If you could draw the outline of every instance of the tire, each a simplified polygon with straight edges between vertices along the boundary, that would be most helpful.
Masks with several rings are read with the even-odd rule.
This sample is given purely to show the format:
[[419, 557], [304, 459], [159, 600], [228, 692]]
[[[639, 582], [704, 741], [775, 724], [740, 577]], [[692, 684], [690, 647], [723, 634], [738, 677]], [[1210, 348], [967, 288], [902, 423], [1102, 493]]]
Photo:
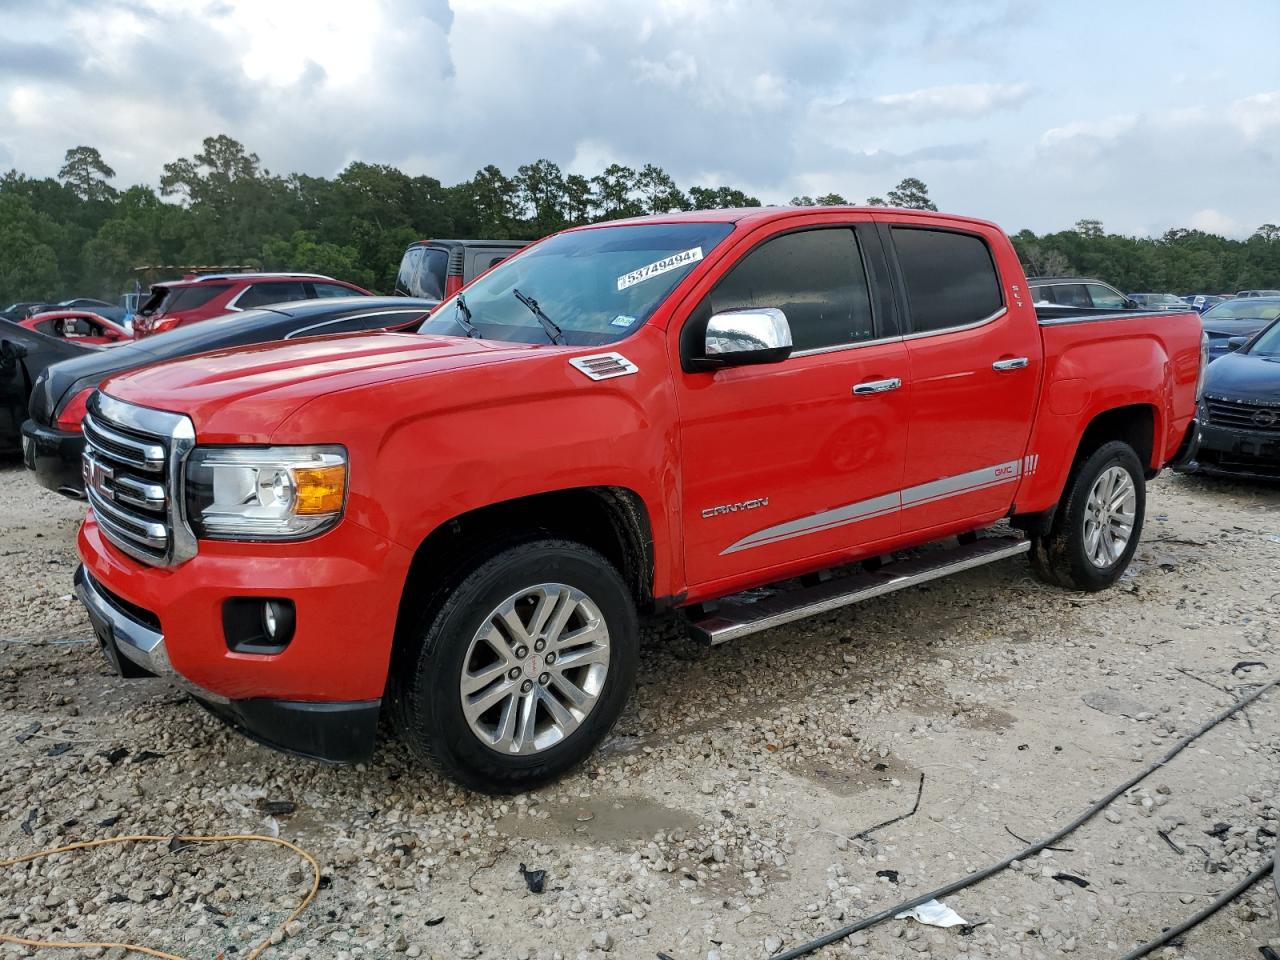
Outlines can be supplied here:
[[[417, 644], [390, 683], [396, 725], [413, 752], [451, 778], [477, 791], [497, 794], [518, 792], [548, 783], [583, 761], [613, 727], [633, 687], [637, 664], [638, 624], [633, 598], [616, 569], [598, 552], [568, 540], [541, 539], [495, 548], [462, 571], [456, 586], [422, 611], [413, 641]], [[560, 666], [556, 657], [573, 658], [574, 666]]]
[[[1043, 582], [1065, 588], [1093, 592], [1111, 587], [1127, 569], [1140, 540], [1145, 514], [1145, 481], [1143, 467], [1132, 447], [1122, 441], [1112, 441], [1105, 444], [1073, 467], [1048, 535], [1033, 536], [1030, 560], [1033, 571]], [[1113, 492], [1113, 501], [1125, 492], [1125, 477], [1132, 490], [1119, 511], [1099, 514], [1099, 506], [1105, 507], [1106, 492]], [[1127, 524], [1128, 536], [1121, 547], [1118, 539]]]

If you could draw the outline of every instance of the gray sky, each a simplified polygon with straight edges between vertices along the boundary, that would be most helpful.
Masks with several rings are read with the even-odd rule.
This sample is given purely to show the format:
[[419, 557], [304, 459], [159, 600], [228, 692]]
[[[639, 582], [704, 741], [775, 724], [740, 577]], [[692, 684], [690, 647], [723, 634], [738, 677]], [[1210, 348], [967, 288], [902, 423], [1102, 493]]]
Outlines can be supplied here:
[[833, 191], [859, 201], [913, 175], [926, 180], [940, 209], [995, 219], [1008, 229], [1054, 230], [1092, 216], [1119, 233], [1158, 233], [1171, 226], [1193, 226], [1237, 236], [1280, 218], [1276, 176], [1280, 159], [1280, 3], [1275, 0], [1071, 0], [805, 0], [608, 0], [0, 0], [0, 166], [35, 175], [55, 174], [68, 146], [95, 145], [118, 173], [117, 185], [158, 181], [162, 163], [194, 152], [203, 136], [225, 132], [247, 144], [271, 171], [332, 175], [352, 160], [386, 163], [453, 183], [492, 162], [511, 174], [520, 163], [546, 156], [569, 172], [595, 173], [609, 162], [661, 164], [681, 184], [738, 185], [768, 202]]

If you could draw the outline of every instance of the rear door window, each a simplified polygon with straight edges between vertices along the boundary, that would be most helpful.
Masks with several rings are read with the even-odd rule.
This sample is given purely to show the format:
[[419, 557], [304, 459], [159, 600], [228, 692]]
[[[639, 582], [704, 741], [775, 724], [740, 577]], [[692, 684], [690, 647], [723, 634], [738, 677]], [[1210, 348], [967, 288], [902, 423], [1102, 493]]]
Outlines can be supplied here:
[[1125, 309], [1125, 297], [1114, 290], [1102, 284], [1092, 283], [1086, 285], [1093, 307], [1108, 309]]
[[419, 246], [413, 246], [406, 250], [403, 256], [395, 284], [395, 290], [397, 294], [413, 296], [417, 273], [419, 269], [423, 255], [423, 248]]
[[1093, 307], [1093, 303], [1084, 284], [1073, 283], [1055, 284], [1053, 290], [1055, 300], [1058, 305], [1085, 308]]
[[332, 298], [356, 296], [360, 295], [358, 291], [337, 284], [316, 282], [312, 285], [315, 298]]
[[1003, 303], [999, 279], [993, 259], [985, 241], [976, 235], [946, 230], [894, 226], [891, 230], [906, 293], [913, 332], [931, 332], [974, 324], [989, 318], [1002, 308]]
[[782, 310], [789, 322], [795, 352], [872, 340], [875, 336], [869, 291], [856, 235], [852, 228], [827, 228], [794, 232], [775, 237], [755, 248], [733, 267], [709, 295], [712, 313], [745, 308], [776, 308]]
[[156, 290], [140, 311], [143, 315], [150, 315], [195, 309], [205, 305], [220, 294], [230, 289], [228, 284], [195, 284], [190, 286], [174, 287], [161, 287]]
[[300, 281], [277, 281], [253, 284], [237, 298], [235, 306], [241, 309], [246, 309], [269, 304], [309, 299], [305, 284]]
[[410, 294], [414, 296], [428, 299], [443, 299], [446, 283], [446, 276], [448, 261], [448, 251], [437, 247], [423, 248], [423, 256]]

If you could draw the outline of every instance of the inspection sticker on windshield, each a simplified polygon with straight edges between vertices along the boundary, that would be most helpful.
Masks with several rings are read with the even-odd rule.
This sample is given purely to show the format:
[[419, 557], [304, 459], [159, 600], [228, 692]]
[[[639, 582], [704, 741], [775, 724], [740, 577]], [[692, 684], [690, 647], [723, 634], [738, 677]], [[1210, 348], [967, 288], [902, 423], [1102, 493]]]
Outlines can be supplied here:
[[626, 315], [618, 315], [611, 321], [611, 325], [617, 327], [628, 327], [635, 323], [635, 317]]
[[663, 259], [639, 268], [621, 276], [617, 280], [617, 290], [621, 291], [643, 281], [700, 260], [703, 256], [703, 249], [699, 246], [672, 255]]

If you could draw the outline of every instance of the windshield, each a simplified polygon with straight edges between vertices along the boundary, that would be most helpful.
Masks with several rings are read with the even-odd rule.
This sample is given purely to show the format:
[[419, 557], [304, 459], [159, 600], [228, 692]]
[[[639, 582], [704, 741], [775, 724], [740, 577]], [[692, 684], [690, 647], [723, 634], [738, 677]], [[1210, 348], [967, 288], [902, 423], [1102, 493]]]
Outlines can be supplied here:
[[734, 228], [731, 223], [707, 222], [703, 223], [646, 224], [584, 229], [558, 235], [504, 261], [464, 290], [466, 312], [459, 308], [457, 296], [444, 301], [419, 329], [421, 333], [464, 335], [465, 328], [456, 317], [466, 313], [481, 337], [528, 343], [550, 343], [545, 327], [516, 291], [532, 302], [562, 331], [565, 344], [597, 345], [615, 342], [632, 332], [654, 312], [680, 280]]
[[1280, 322], [1273, 322], [1271, 326], [1262, 333], [1246, 352], [1251, 355], [1275, 359], [1280, 359]]
[[1204, 321], [1233, 319], [1252, 319], [1266, 321], [1274, 320], [1280, 315], [1280, 300], [1271, 299], [1246, 298], [1226, 301], [1216, 305], [1203, 314]]

